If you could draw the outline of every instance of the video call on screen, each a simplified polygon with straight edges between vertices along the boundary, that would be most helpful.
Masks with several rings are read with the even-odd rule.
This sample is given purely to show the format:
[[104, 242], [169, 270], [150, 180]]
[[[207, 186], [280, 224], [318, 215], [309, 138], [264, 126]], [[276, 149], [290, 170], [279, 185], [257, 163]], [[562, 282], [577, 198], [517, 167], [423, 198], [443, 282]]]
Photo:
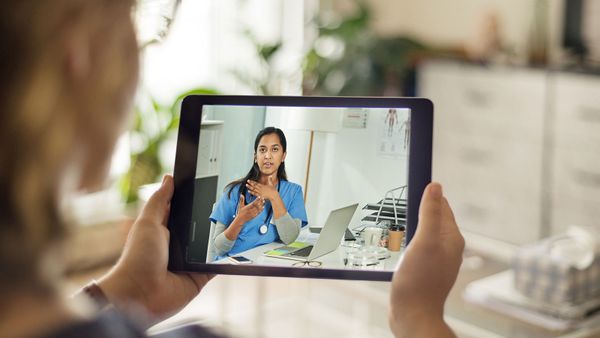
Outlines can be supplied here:
[[400, 107], [380, 108], [356, 108], [204, 105], [198, 147], [193, 203], [192, 221], [186, 253], [187, 263], [246, 264], [324, 269], [393, 270], [404, 247], [408, 189], [407, 185], [410, 131], [410, 109]]

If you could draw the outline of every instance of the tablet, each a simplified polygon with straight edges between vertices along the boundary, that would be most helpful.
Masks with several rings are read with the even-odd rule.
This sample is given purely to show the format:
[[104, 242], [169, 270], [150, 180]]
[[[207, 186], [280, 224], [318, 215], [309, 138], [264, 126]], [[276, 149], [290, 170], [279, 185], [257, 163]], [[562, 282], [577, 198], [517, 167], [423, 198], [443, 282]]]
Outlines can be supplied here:
[[[431, 179], [433, 105], [429, 100], [420, 98], [219, 96], [190, 95], [182, 101], [174, 170], [175, 193], [172, 200], [168, 224], [170, 233], [169, 270], [245, 275], [389, 281], [405, 247], [409, 245], [417, 227], [419, 203], [424, 189]], [[245, 264], [235, 264], [230, 257], [244, 257]], [[278, 250], [294, 253], [277, 257]], [[353, 233], [354, 240], [347, 240], [346, 231]]]

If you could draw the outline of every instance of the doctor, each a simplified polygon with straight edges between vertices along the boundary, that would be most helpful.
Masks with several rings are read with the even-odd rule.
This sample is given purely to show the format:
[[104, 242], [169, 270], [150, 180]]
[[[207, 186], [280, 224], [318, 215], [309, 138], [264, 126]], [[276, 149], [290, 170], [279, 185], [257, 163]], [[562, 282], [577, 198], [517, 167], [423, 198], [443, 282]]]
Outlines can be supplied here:
[[287, 180], [284, 161], [286, 156], [287, 142], [283, 130], [273, 127], [266, 127], [257, 134], [254, 145], [254, 163], [246, 176], [227, 185], [224, 192], [209, 219], [216, 224], [214, 234], [215, 260], [234, 255], [258, 246], [276, 241], [280, 241], [286, 244], [294, 242], [298, 236], [300, 229], [308, 224], [301, 186]]

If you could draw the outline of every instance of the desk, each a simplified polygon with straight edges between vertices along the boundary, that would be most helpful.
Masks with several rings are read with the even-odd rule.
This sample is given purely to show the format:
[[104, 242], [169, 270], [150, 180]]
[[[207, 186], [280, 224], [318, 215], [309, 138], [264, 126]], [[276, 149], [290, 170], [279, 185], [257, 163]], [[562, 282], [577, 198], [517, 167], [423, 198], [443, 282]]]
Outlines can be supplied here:
[[[381, 261], [379, 265], [372, 267], [354, 267], [350, 268], [345, 265], [345, 261], [347, 252], [352, 249], [352, 241], [342, 242], [340, 246], [335, 250], [325, 255], [319, 257], [314, 260], [322, 263], [319, 268], [334, 269], [349, 269], [372, 270], [394, 270], [402, 251], [394, 252], [389, 251], [390, 257]], [[264, 253], [285, 245], [279, 242], [273, 242], [256, 247], [235, 255], [238, 256], [243, 256], [253, 261], [253, 264], [258, 265], [278, 266], [289, 267], [298, 262], [297, 260], [269, 257], [264, 255]], [[297, 241], [309, 243], [314, 245], [318, 236], [307, 235], [307, 230], [303, 229]], [[212, 264], [234, 264], [228, 259], [223, 259], [212, 262]]]

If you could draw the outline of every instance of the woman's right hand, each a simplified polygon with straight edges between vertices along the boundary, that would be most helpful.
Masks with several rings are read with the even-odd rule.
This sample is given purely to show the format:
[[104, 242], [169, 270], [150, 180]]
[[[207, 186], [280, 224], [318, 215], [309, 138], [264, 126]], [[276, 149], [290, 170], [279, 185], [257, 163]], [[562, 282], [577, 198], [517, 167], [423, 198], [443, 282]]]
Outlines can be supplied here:
[[396, 337], [456, 337], [452, 331], [444, 321], [443, 314], [445, 301], [456, 279], [462, 260], [462, 255], [465, 243], [448, 202], [443, 195], [442, 188], [439, 183], [432, 183], [425, 189], [419, 209], [419, 220], [415, 235], [405, 252], [401, 262], [393, 277], [391, 292], [391, 308], [389, 320], [391, 329]]
[[251, 220], [257, 216], [263, 211], [265, 202], [262, 197], [258, 197], [252, 202], [245, 206], [245, 196], [240, 194], [239, 202], [237, 208], [237, 213], [236, 219], [239, 219], [243, 224]]
[[263, 211], [265, 202], [263, 198], [257, 198], [252, 202], [247, 205], [244, 205], [245, 201], [244, 195], [240, 195], [236, 215], [232, 223], [225, 229], [224, 234], [227, 239], [232, 241], [236, 240], [243, 227], [246, 223], [259, 215]]

